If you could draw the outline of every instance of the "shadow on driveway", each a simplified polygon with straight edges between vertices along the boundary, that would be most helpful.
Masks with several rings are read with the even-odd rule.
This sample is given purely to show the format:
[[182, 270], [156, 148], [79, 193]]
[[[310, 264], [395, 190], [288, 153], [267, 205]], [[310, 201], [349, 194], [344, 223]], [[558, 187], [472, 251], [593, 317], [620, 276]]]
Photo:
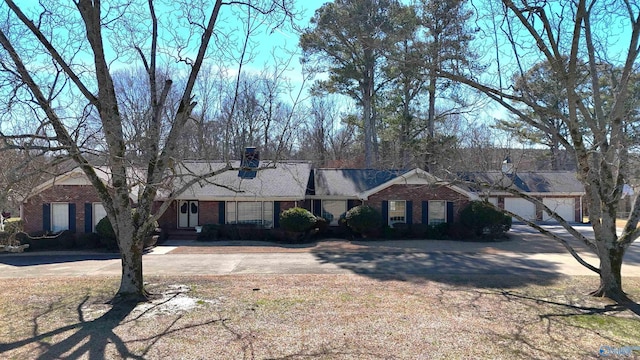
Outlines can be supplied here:
[[[561, 276], [557, 265], [552, 262], [541, 260], [535, 261], [497, 254], [451, 253], [435, 252], [428, 253], [424, 252], [338, 252], [314, 251], [313, 253], [321, 263], [330, 263], [351, 271], [356, 274], [362, 275], [379, 280], [396, 280], [418, 282], [431, 280], [440, 282], [460, 284], [462, 282], [478, 287], [516, 287], [531, 283], [542, 285], [551, 283]], [[490, 275], [500, 284], [490, 284], [482, 276]]]
[[109, 260], [120, 259], [120, 253], [93, 253], [71, 254], [60, 254], [52, 253], [50, 254], [36, 254], [4, 255], [0, 256], [0, 264], [9, 265], [19, 267], [24, 267], [38, 265], [55, 264], [96, 260], [98, 261], [103, 260]]

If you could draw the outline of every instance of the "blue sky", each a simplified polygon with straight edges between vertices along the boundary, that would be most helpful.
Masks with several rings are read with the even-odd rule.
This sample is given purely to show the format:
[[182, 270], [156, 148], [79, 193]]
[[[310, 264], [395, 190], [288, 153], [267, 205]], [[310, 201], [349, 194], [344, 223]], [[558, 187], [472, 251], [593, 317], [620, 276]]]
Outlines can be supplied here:
[[[255, 44], [255, 56], [252, 61], [244, 66], [243, 71], [247, 73], [261, 73], [268, 65], [273, 63], [273, 52], [284, 60], [289, 58], [288, 52], [298, 53], [292, 57], [289, 65], [290, 69], [285, 75], [292, 80], [294, 85], [300, 85], [302, 77], [299, 59], [298, 34], [290, 28], [285, 27], [274, 29], [268, 24], [264, 24], [255, 34], [252, 40]], [[295, 6], [302, 11], [297, 25], [303, 27], [307, 26], [315, 11], [328, 1], [324, 0], [296, 0]], [[625, 33], [623, 28], [617, 24], [613, 23], [609, 30], [617, 41], [612, 41], [610, 45], [627, 46], [629, 34]], [[225, 20], [219, 24], [223, 29], [226, 27], [241, 26], [241, 19], [235, 18], [233, 14], [229, 12], [230, 7], [224, 7], [220, 17]], [[503, 117], [506, 113], [499, 107], [485, 107], [479, 117], [490, 120], [494, 117]], [[237, 72], [237, 64], [230, 61], [226, 63], [220, 63], [213, 58], [209, 63], [215, 66], [226, 67], [231, 75]], [[485, 53], [488, 58], [482, 59], [490, 64], [495, 53], [495, 47]], [[30, 3], [37, 3], [37, 0], [22, 0], [17, 3], [22, 6], [26, 6]], [[132, 63], [122, 62], [119, 66], [131, 66]], [[512, 59], [503, 56], [502, 61], [507, 62]], [[477, 8], [482, 12], [487, 12], [488, 8]], [[492, 19], [494, 16], [488, 16], [483, 19]], [[505, 76], [504, 81], [510, 81]], [[609, 51], [614, 50], [609, 46]], [[171, 49], [167, 48], [169, 54]], [[625, 39], [620, 42], [620, 38]], [[310, 85], [309, 81], [306, 85]]]

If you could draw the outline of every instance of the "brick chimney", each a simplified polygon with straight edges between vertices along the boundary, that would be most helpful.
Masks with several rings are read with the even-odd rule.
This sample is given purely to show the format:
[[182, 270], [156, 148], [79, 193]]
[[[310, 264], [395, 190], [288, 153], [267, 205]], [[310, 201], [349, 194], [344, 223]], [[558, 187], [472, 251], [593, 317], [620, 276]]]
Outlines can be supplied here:
[[259, 157], [259, 151], [254, 147], [246, 147], [244, 152], [241, 158], [241, 168], [238, 174], [238, 176], [244, 179], [252, 179], [256, 177], [257, 173], [256, 169], [259, 167], [260, 158]]
[[509, 175], [514, 173], [514, 166], [509, 155], [503, 160], [502, 165], [502, 173], [507, 174]]

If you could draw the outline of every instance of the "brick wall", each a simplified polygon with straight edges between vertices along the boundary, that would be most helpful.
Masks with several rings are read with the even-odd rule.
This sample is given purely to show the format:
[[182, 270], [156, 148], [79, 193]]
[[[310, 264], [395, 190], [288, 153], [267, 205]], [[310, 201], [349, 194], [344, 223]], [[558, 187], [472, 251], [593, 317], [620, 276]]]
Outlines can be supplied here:
[[218, 224], [219, 222], [220, 202], [214, 201], [200, 201], [199, 204], [200, 205], [199, 210], [199, 225], [212, 224]]
[[23, 204], [23, 211], [22, 215], [24, 222], [24, 228], [27, 233], [43, 230], [43, 204], [55, 202], [70, 203], [76, 203], [75, 210], [76, 233], [84, 233], [85, 227], [85, 209], [84, 204], [87, 203], [101, 202], [96, 191], [92, 186], [86, 185], [55, 185], [30, 198]]
[[[222, 202], [214, 201], [199, 201], [199, 213], [198, 215], [199, 225], [212, 224], [219, 224], [219, 207]], [[161, 228], [165, 229], [168, 231], [177, 229], [177, 206], [175, 200], [172, 203], [158, 221]], [[286, 201], [284, 202], [280, 202], [280, 213], [296, 206], [296, 202], [292, 201]], [[155, 209], [158, 209], [162, 202], [156, 202]], [[278, 214], [274, 214], [274, 218], [280, 215]], [[303, 205], [301, 202], [299, 205]]]
[[413, 224], [422, 223], [422, 202], [426, 201], [441, 200], [453, 202], [454, 221], [457, 221], [461, 210], [469, 203], [469, 198], [445, 186], [420, 185], [409, 184], [405, 185], [393, 185], [373, 195], [371, 195], [366, 203], [382, 212], [382, 201], [399, 200], [412, 201]]
[[[163, 214], [158, 220], [159, 227], [164, 231], [172, 230], [177, 228], [177, 222], [176, 203], [174, 200]], [[163, 202], [155, 201], [153, 210], [154, 214], [159, 208]]]

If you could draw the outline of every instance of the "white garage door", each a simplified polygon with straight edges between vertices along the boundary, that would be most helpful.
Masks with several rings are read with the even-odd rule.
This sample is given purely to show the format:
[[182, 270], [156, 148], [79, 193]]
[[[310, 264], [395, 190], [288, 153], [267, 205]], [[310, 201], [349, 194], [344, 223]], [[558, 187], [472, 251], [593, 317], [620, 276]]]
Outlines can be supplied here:
[[[528, 220], [536, 220], [536, 213], [535, 204], [525, 199], [519, 198], [505, 198], [504, 201], [505, 209], [522, 217]], [[517, 218], [513, 218], [514, 221], [519, 221]]]
[[[542, 203], [555, 212], [567, 221], [572, 222], [576, 222], [575, 215], [575, 198], [544, 198]], [[545, 212], [543, 212], [543, 220], [555, 222], [555, 220]]]

